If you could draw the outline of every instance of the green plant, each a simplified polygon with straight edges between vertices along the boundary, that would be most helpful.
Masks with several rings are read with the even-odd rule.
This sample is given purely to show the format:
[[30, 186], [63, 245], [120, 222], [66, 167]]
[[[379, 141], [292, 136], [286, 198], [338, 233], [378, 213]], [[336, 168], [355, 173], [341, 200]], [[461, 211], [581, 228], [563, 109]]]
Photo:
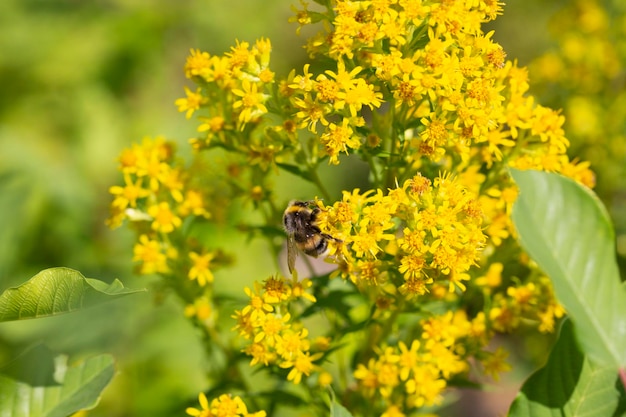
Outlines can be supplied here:
[[[499, 2], [321, 1], [301, 4], [292, 20], [302, 27], [318, 23], [322, 30], [305, 44], [312, 61], [281, 78], [271, 70], [271, 41], [239, 42], [222, 56], [193, 49], [185, 64], [185, 76], [196, 85], [175, 103], [188, 119], [197, 116], [197, 135], [186, 150], [164, 137], [147, 138], [120, 153], [122, 184], [112, 186], [110, 226], [128, 225], [136, 234], [133, 256], [138, 274], [159, 276], [151, 291], [157, 300], [173, 293], [181, 305], [180, 312], [194, 325], [207, 360], [204, 385], [199, 387], [199, 407], [190, 401], [186, 411], [191, 416], [290, 415], [295, 412], [313, 415], [402, 416], [442, 412], [449, 387], [477, 387], [511, 368], [505, 346], [494, 345], [496, 335], [531, 329], [550, 334], [567, 310], [583, 349], [572, 345], [571, 329], [565, 326], [547, 367], [533, 378], [556, 390], [565, 386], [578, 394], [587, 382], [615, 381], [625, 362], [619, 350], [623, 337], [622, 291], [612, 259], [610, 223], [580, 186], [594, 186], [594, 176], [587, 163], [570, 161], [561, 113], [540, 105], [528, 93], [527, 71], [507, 59], [503, 49], [480, 26], [502, 12]], [[301, 253], [291, 275], [284, 260], [286, 235], [280, 222], [291, 199], [305, 200], [329, 246], [322, 262]], [[551, 401], [549, 389], [538, 394], [527, 386], [511, 411], [572, 414], [567, 396]], [[567, 370], [557, 359], [564, 350], [580, 364], [588, 359], [605, 372], [599, 380], [594, 368], [569, 379], [546, 379], [546, 374]], [[579, 265], [606, 266], [610, 269], [598, 272], [603, 294], [612, 296], [612, 303], [579, 295], [576, 288], [596, 282], [579, 274]], [[623, 411], [623, 389], [619, 384], [603, 398], [605, 407], [594, 412]], [[252, 255], [236, 238], [244, 236], [262, 251]], [[575, 398], [576, 404], [591, 408], [584, 395]], [[256, 265], [260, 259], [270, 259], [261, 268]], [[566, 209], [588, 207], [570, 214]]]

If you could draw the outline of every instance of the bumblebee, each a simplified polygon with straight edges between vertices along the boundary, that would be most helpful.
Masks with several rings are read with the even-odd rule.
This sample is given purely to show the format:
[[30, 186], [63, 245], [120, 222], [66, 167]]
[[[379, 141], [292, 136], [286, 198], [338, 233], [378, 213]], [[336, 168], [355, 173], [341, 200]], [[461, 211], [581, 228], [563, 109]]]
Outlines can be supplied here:
[[317, 225], [317, 217], [321, 210], [315, 206], [315, 201], [299, 201], [295, 200], [290, 202], [285, 211], [283, 217], [283, 225], [288, 237], [287, 247], [288, 253], [288, 263], [289, 271], [293, 274], [298, 249], [310, 256], [317, 257], [327, 252], [329, 240], [340, 242], [342, 241], [322, 232]]

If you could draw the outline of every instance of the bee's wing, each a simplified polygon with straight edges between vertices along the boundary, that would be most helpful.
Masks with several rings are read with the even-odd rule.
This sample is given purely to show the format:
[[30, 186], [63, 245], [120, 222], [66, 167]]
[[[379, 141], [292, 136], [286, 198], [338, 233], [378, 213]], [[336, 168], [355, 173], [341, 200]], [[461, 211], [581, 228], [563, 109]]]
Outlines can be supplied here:
[[295, 268], [295, 263], [298, 249], [297, 248], [293, 234], [289, 234], [287, 241], [287, 261], [289, 270], [292, 275]]

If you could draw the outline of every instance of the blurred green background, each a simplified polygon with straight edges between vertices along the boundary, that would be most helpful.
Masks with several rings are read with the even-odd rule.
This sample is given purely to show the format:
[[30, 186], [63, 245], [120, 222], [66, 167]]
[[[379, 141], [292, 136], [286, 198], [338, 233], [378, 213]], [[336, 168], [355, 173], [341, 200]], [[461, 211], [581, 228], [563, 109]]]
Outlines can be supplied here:
[[[147, 135], [164, 135], [183, 144], [195, 134], [196, 123], [186, 121], [172, 103], [184, 94], [183, 65], [191, 47], [222, 55], [237, 39], [251, 42], [262, 36], [273, 40], [272, 67], [280, 78], [304, 63], [303, 38], [295, 36], [295, 25], [289, 23], [291, 1], [232, 0], [228, 1], [104, 0], [86, 2], [75, 0], [2, 0], [0, 10], [0, 291], [23, 282], [45, 267], [60, 266], [75, 268], [86, 276], [108, 281], [118, 277], [130, 288], [150, 287], [149, 279], [132, 277], [132, 234], [123, 228], [112, 231], [105, 226], [110, 200], [107, 187], [120, 181], [115, 159], [123, 148]], [[184, 415], [184, 409], [206, 385], [199, 364], [205, 361], [193, 330], [182, 317], [174, 299], [155, 301], [149, 292], [76, 314], [27, 322], [0, 324], [0, 364], [23, 346], [42, 341], [55, 350], [79, 356], [108, 351], [117, 357], [119, 374], [103, 397], [100, 407], [88, 414], [95, 416], [150, 416]], [[504, 46], [509, 58], [526, 65], [557, 44], [549, 29], [552, 15], [573, 1], [512, 0], [504, 9], [504, 15], [487, 28], [497, 30], [494, 38]], [[619, 149], [598, 172], [598, 191], [610, 210], [622, 241], [626, 235], [626, 187], [623, 175], [626, 162]], [[556, 107], [565, 106], [543, 83], [536, 91], [544, 104]], [[265, 277], [263, 273], [241, 278], [248, 283]], [[617, 2], [606, 4], [624, 15]], [[266, 262], [246, 256], [252, 264]], [[216, 275], [234, 274], [233, 270], [223, 270]], [[588, 149], [575, 144], [572, 149]], [[622, 50], [622, 66], [626, 52]]]

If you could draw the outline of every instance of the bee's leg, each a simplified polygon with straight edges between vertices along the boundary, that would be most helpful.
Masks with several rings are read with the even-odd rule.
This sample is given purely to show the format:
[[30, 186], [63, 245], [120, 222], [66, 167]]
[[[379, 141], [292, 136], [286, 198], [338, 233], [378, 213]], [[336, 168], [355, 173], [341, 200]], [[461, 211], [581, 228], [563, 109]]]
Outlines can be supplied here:
[[318, 215], [321, 211], [321, 210], [319, 207], [315, 207], [315, 208], [311, 210], [310, 219], [310, 220], [313, 224], [316, 220]]
[[331, 240], [339, 243], [343, 242], [343, 240], [336, 238], [328, 234], [322, 233], [321, 236], [328, 240]]

